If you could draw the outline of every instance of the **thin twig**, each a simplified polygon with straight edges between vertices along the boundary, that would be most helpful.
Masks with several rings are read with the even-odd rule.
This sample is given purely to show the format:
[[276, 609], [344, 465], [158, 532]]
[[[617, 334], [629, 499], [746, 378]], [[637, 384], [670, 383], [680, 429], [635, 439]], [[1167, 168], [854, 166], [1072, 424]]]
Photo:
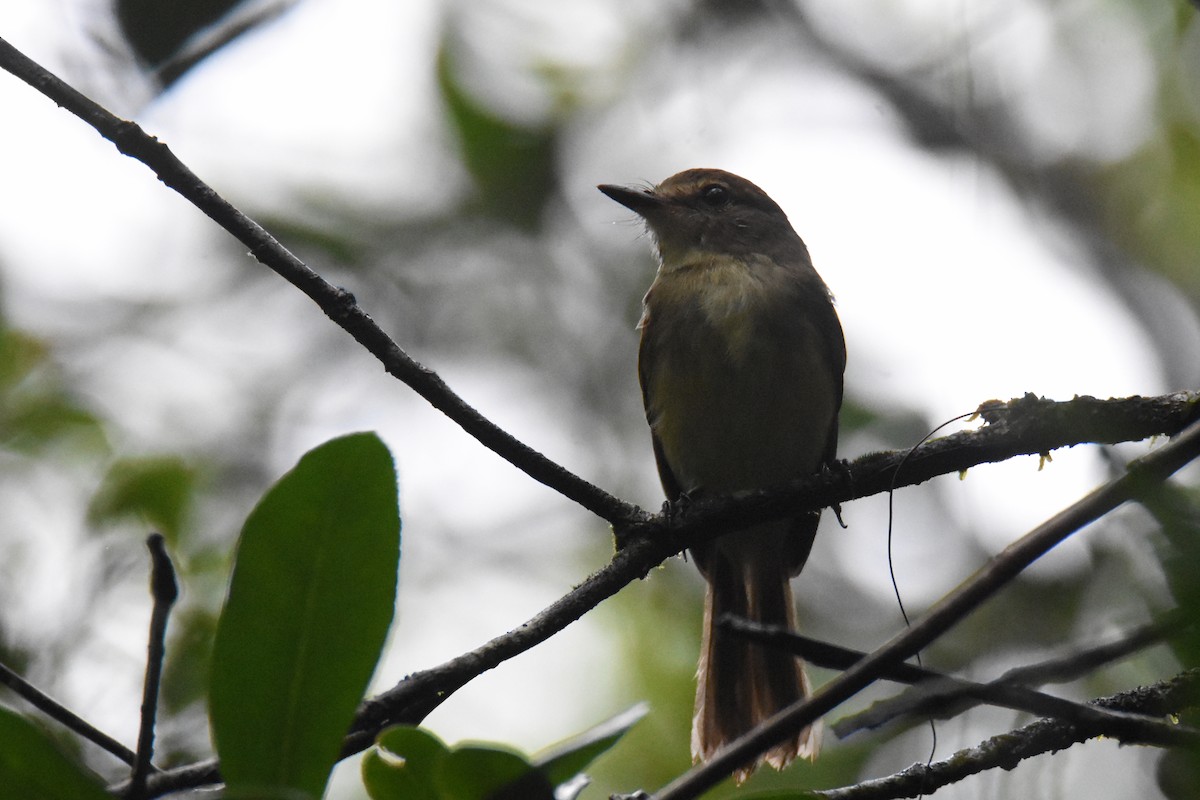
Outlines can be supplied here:
[[516, 629], [491, 641], [479, 648], [432, 669], [409, 676], [396, 687], [365, 702], [360, 709], [345, 749], [354, 753], [368, 746], [382, 727], [399, 722], [417, 723], [453, 692], [480, 674], [547, 639], [634, 580], [644, 576], [650, 568], [681, 549], [671, 536], [658, 541], [644, 540], [616, 554], [612, 561], [562, 598]]
[[1042, 555], [1084, 525], [1104, 515], [1135, 495], [1145, 485], [1162, 481], [1200, 454], [1200, 424], [1192, 425], [1174, 441], [1133, 462], [1123, 476], [1100, 487], [1007, 547], [970, 578], [932, 607], [925, 617], [815, 692], [811, 697], [780, 712], [757, 728], [720, 750], [710, 761], [687, 772], [655, 794], [656, 800], [683, 800], [696, 797], [741, 767], [752, 762], [755, 757], [808, 725], [873, 682], [891, 666], [905, 660], [929, 644], [998, 591]]
[[[935, 715], [941, 718], [959, 715], [980, 702], [1082, 724], [1111, 726], [1104, 733], [1115, 738], [1168, 746], [1200, 741], [1192, 731], [1180, 735], [1180, 727], [1114, 712], [1040, 692], [1023, 684], [1036, 684], [1040, 674], [1075, 676], [1161, 640], [1185, 624], [1176, 613], [1162, 621], [1140, 628], [1128, 637], [1071, 655], [1011, 671], [992, 683], [977, 683], [916, 665], [897, 663], [879, 677], [919, 686], [896, 697], [876, 703], [865, 711], [838, 721], [831, 729], [841, 739], [859, 730], [878, 727], [902, 715]], [[728, 615], [720, 621], [722, 627], [751, 640], [791, 652], [820, 667], [844, 670], [865, 657], [864, 653], [802, 636], [782, 626], [766, 626]], [[1014, 680], [1013, 674], [1033, 680]]]
[[141, 800], [145, 795], [147, 775], [151, 772], [158, 698], [165, 652], [165, 636], [170, 610], [178, 596], [178, 587], [172, 562], [166, 549], [164, 536], [153, 532], [146, 540], [151, 556], [151, 576], [150, 585], [153, 602], [148, 641], [148, 652], [143, 694], [137, 754], [127, 796], [131, 800]]
[[[962, 750], [944, 760], [930, 764], [918, 763], [894, 775], [838, 789], [806, 792], [797, 796], [814, 800], [889, 800], [918, 797], [978, 773], [995, 768], [1012, 769], [1023, 760], [1045, 753], [1059, 751], [1105, 733], [1099, 728], [1053, 720], [1039, 720], [1013, 731], [990, 738], [974, 747]], [[1200, 704], [1200, 670], [1189, 670], [1167, 681], [1091, 701], [1099, 708], [1159, 716], [1179, 713]]]
[[33, 706], [80, 736], [105, 750], [126, 764], [133, 765], [136, 760], [136, 753], [114, 738], [96, 728], [40, 690], [3, 664], [0, 664], [0, 683], [6, 686]]
[[[1024, 698], [1049, 696], [1028, 688], [1050, 682], [1063, 682], [1073, 680], [1149, 645], [1157, 643], [1187, 627], [1190, 623], [1177, 610], [1157, 622], [1141, 627], [1126, 637], [1060, 657], [1013, 669], [987, 684], [974, 684], [983, 690], [963, 691], [945, 682], [920, 688], [920, 693], [911, 696], [907, 693], [878, 703], [860, 714], [840, 720], [833, 728], [838, 736], [845, 736], [860, 728], [877, 727], [898, 715], [938, 713], [939, 709], [953, 707], [955, 714], [961, 714], [981, 701], [989, 701], [989, 695], [1019, 701]], [[1064, 713], [1056, 713], [1048, 707], [998, 703], [1016, 709], [1047, 717], [1052, 716], [1070, 720], [1070, 707], [1062, 706]], [[1117, 729], [1109, 734], [1115, 738], [1128, 738]], [[1092, 711], [1091, 706], [1074, 706]], [[1059, 703], [1069, 702], [1054, 698]]]
[[[1138, 628], [1119, 639], [1007, 671], [996, 682], [1033, 686], [1074, 680], [1102, 665], [1169, 638], [1194, 624], [1176, 609], [1162, 615], [1161, 619]], [[724, 615], [720, 621], [722, 626], [751, 640], [788, 651], [822, 668], [845, 670], [865, 656], [862, 652], [805, 636], [780, 625], [763, 625], [730, 615]], [[895, 682], [911, 684], [935, 677], [945, 677], [942, 673], [903, 662], [894, 665], [880, 677]]]
[[1013, 668], [1001, 675], [995, 682], [1033, 686], [1048, 683], [1060, 683], [1075, 680], [1089, 673], [1100, 666], [1117, 660], [1146, 647], [1173, 637], [1195, 624], [1195, 620], [1190, 619], [1177, 608], [1162, 615], [1160, 619], [1136, 629], [1122, 638], [1026, 666]]
[[[726, 613], [717, 621], [720, 627], [756, 643], [789, 652], [818, 667], [836, 670], [846, 670], [865, 657], [866, 653], [803, 635], [783, 625], [765, 625]], [[890, 666], [879, 678], [900, 683], [913, 684], [935, 677], [945, 677], [942, 673], [917, 665], [901, 662]]]
[[194, 32], [164, 61], [155, 65], [153, 71], [154, 76], [162, 87], [168, 87], [198, 63], [243, 34], [280, 16], [296, 4], [298, 0], [248, 0], [235, 5], [218, 19]]
[[841, 739], [859, 730], [876, 728], [897, 719], [910, 716], [923, 720], [930, 717], [944, 719], [958, 715], [983, 702], [1097, 730], [1101, 734], [1125, 743], [1172, 747], [1200, 748], [1200, 733], [1196, 729], [1142, 716], [1112, 711], [1054, 696], [1026, 687], [999, 683], [981, 684], [944, 675], [916, 685], [895, 698], [877, 703], [866, 711], [839, 721], [833, 730]]
[[[156, 798], [169, 793], [199, 787], [216, 785], [222, 782], [218, 761], [214, 759], [207, 759], [202, 761], [168, 770], [157, 772], [147, 777], [146, 798]], [[131, 789], [130, 780], [107, 787], [108, 791], [115, 796], [122, 797]]]

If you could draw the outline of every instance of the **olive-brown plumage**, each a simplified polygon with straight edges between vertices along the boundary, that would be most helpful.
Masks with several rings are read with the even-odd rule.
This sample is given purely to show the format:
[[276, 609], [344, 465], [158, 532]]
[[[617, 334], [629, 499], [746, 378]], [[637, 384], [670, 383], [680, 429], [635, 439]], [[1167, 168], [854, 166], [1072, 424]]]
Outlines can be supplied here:
[[[648, 190], [602, 185], [600, 191], [641, 215], [655, 239], [660, 264], [644, 303], [638, 373], [659, 473], [668, 499], [695, 492], [724, 493], [774, 486], [813, 473], [834, 459], [845, 356], [844, 340], [829, 291], [813, 267], [806, 247], [778, 205], [750, 181], [718, 169], [689, 169]], [[811, 548], [820, 515], [809, 514], [732, 533], [692, 549], [694, 560], [708, 582], [692, 741], [693, 756], [700, 761], [810, 691], [802, 662], [787, 654], [748, 643], [714, 626], [722, 615], [731, 614], [765, 624], [796, 626], [789, 579], [801, 571]], [[820, 733], [813, 727], [769, 751], [762, 760], [780, 769], [798, 756], [814, 757]], [[754, 768], [749, 765], [738, 774], [743, 780]]]

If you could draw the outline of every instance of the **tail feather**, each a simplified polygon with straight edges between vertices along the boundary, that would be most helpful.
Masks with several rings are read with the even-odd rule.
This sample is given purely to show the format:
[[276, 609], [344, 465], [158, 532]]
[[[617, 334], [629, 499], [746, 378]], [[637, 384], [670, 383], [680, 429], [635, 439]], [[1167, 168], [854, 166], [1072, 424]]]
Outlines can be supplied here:
[[[746, 733], [765, 720], [809, 694], [811, 689], [802, 661], [791, 654], [747, 641], [716, 627], [716, 621], [728, 613], [765, 625], [784, 625], [794, 631], [796, 622], [788, 573], [783, 566], [747, 574], [739, 566], [723, 558], [714, 558], [707, 566], [707, 590], [692, 739], [693, 759], [706, 762], [722, 746]], [[819, 745], [819, 726], [813, 725], [768, 751], [756, 763], [736, 772], [739, 784], [762, 762], [781, 770], [796, 758], [815, 758]]]

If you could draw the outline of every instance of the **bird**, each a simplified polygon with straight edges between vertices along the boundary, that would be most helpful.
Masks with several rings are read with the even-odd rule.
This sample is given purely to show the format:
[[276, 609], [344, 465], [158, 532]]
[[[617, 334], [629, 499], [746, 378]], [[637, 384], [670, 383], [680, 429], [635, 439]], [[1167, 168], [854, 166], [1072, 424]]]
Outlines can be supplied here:
[[[844, 336], [830, 291], [813, 266], [808, 250], [779, 205], [750, 180], [720, 169], [698, 168], [682, 171], [649, 188], [601, 184], [599, 190], [642, 218], [654, 242], [659, 267], [644, 299], [639, 327], [638, 375], [658, 473], [668, 501], [774, 487], [819, 472], [835, 464], [846, 355]], [[718, 626], [723, 615], [735, 615], [756, 623], [797, 628], [791, 581], [807, 562], [819, 522], [819, 511], [736, 531], [691, 547], [690, 554], [707, 584], [691, 742], [693, 761], [706, 762], [725, 745], [812, 692], [803, 662], [789, 653], [752, 643]], [[797, 758], [816, 758], [820, 737], [819, 722], [780, 743], [735, 772], [740, 784], [763, 762], [781, 770]]]

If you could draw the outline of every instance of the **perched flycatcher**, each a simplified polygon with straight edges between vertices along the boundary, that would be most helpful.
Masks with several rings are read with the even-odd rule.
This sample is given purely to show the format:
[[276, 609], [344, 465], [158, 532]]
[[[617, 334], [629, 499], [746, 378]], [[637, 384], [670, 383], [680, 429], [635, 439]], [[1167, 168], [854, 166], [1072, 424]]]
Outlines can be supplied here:
[[[600, 191], [643, 217], [657, 245], [660, 268], [644, 299], [638, 372], [661, 483], [670, 501], [689, 494], [718, 494], [771, 487], [814, 473], [834, 459], [846, 356], [843, 335], [828, 289], [812, 265], [807, 249], [776, 202], [750, 181], [717, 169], [690, 169], [648, 189], [601, 185]], [[820, 513], [812, 513], [731, 533], [691, 549], [693, 559], [708, 583], [692, 738], [693, 757], [700, 761], [811, 691], [802, 662], [790, 654], [747, 642], [714, 625], [726, 613], [764, 624], [796, 627], [790, 579], [800, 572], [810, 552]], [[815, 757], [820, 730], [813, 726], [768, 752], [761, 760], [781, 769], [798, 756]], [[738, 773], [743, 780], [754, 768]]]

